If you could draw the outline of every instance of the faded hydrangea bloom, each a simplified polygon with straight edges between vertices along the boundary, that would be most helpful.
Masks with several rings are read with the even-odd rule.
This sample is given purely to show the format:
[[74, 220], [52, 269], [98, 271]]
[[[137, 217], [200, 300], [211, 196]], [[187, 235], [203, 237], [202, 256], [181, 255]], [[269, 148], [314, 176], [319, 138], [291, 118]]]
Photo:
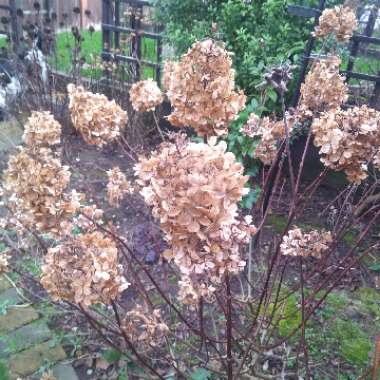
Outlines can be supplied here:
[[60, 245], [49, 249], [45, 257], [42, 267], [42, 274], [41, 283], [51, 296], [54, 301], [64, 300], [70, 302], [83, 305], [87, 307], [97, 303], [109, 303], [128, 287], [129, 283], [124, 279], [122, 268], [118, 262], [118, 251], [116, 245], [113, 240], [105, 236], [99, 231], [77, 235], [75, 238], [68, 239]]
[[140, 305], [136, 305], [131, 311], [127, 312], [125, 317], [122, 322], [122, 328], [128, 337], [130, 341], [137, 345], [140, 350], [147, 351], [151, 350], [153, 348], [160, 347], [165, 341], [165, 336], [169, 333], [169, 329], [167, 325], [163, 320], [159, 309], [150, 310]]
[[380, 113], [377, 111], [366, 106], [361, 106], [346, 110], [336, 109], [323, 114], [319, 118], [314, 120], [311, 128], [314, 135], [314, 143], [320, 150], [321, 160], [325, 166], [333, 170], [341, 171], [345, 172], [349, 181], [359, 183], [368, 176], [368, 163], [375, 158], [375, 165], [379, 163], [376, 160], [376, 154], [378, 154], [380, 145]]
[[121, 130], [124, 128], [127, 121], [127, 115], [114, 100], [109, 101], [105, 95], [92, 93], [87, 91], [82, 87], [68, 84], [69, 104], [69, 108], [73, 125], [82, 135], [84, 140], [89, 144], [101, 147], [120, 136]]
[[354, 11], [350, 8], [343, 5], [328, 9], [325, 9], [320, 17], [319, 21], [319, 25], [315, 28], [314, 35], [319, 38], [325, 38], [330, 35], [334, 36], [338, 42], [347, 42], [352, 36], [355, 29], [358, 25], [357, 19]]
[[305, 258], [312, 257], [320, 259], [322, 255], [329, 247], [329, 245], [332, 241], [332, 236], [330, 232], [323, 231], [313, 230], [307, 233], [296, 227], [290, 230], [289, 230], [288, 234], [284, 236], [280, 247], [281, 251], [281, 254], [286, 256], [301, 257]]
[[100, 209], [95, 205], [86, 205], [81, 207], [79, 211], [79, 215], [74, 219], [76, 225], [84, 231], [89, 232], [96, 230], [98, 224], [103, 224], [103, 220], [104, 210]]
[[54, 375], [52, 370], [50, 370], [48, 371], [43, 373], [40, 379], [41, 380], [57, 380], [57, 379]]
[[210, 39], [206, 39], [193, 44], [192, 48], [177, 63], [169, 62], [165, 68], [163, 82], [167, 91], [167, 95], [173, 107], [173, 112], [168, 118], [171, 124], [178, 127], [189, 126], [193, 128], [199, 136], [221, 136], [227, 134], [229, 125], [237, 118], [238, 114], [245, 106], [246, 96], [241, 92], [234, 92], [235, 80], [235, 74], [232, 68], [232, 62], [227, 51]]
[[70, 180], [70, 172], [68, 167], [62, 165], [60, 160], [53, 153], [49, 148], [40, 148], [37, 153], [33, 153], [24, 148], [20, 148], [19, 153], [10, 157], [7, 170], [4, 173], [4, 197], [7, 204], [14, 212], [14, 216], [28, 226], [32, 226], [40, 232], [45, 232], [57, 235], [67, 233], [70, 228], [66, 221], [77, 211], [81, 201], [82, 195], [75, 192], [67, 193], [66, 190]]
[[0, 275], [4, 273], [8, 272], [9, 268], [8, 269], [10, 256], [4, 253], [1, 253], [0, 256]]
[[215, 145], [216, 139], [211, 139], [210, 144], [188, 142], [180, 139], [176, 143], [163, 143], [158, 151], [153, 152], [149, 159], [142, 158], [135, 168], [142, 189], [141, 193], [148, 205], [153, 206], [153, 216], [158, 219], [170, 247], [163, 255], [168, 261], [174, 261], [184, 276], [198, 276], [209, 279], [213, 282], [219, 282], [225, 272], [236, 274], [244, 268], [245, 264], [240, 255], [239, 249], [241, 244], [248, 243], [250, 236], [256, 229], [250, 225], [250, 220], [242, 221], [238, 220], [238, 203], [249, 190], [245, 187], [248, 177], [243, 175], [243, 166], [237, 162], [234, 155], [226, 151], [227, 147], [225, 141]]
[[301, 96], [299, 104], [300, 113], [304, 113], [304, 116], [310, 117], [314, 114], [328, 110], [337, 108], [347, 101], [348, 97], [347, 92], [347, 87], [345, 83], [345, 77], [339, 74], [339, 68], [341, 61], [339, 57], [333, 56], [316, 61], [313, 65], [304, 82], [301, 87]]
[[37, 148], [43, 146], [50, 146], [60, 144], [61, 134], [61, 125], [56, 121], [51, 113], [47, 111], [41, 112], [33, 111], [31, 115], [28, 119], [25, 125], [24, 129], [23, 140], [29, 148]]
[[133, 109], [138, 112], [153, 111], [157, 106], [163, 102], [163, 95], [156, 82], [151, 79], [147, 79], [149, 80], [140, 81], [132, 85], [132, 86], [129, 92], [130, 98], [132, 105]]
[[[254, 151], [254, 157], [260, 160], [266, 165], [272, 164], [276, 157], [280, 143], [284, 140], [286, 136], [285, 125], [283, 120], [279, 121], [274, 121], [267, 117], [261, 119], [252, 112], [246, 124], [242, 129], [242, 132], [250, 138], [258, 138], [260, 139]], [[296, 120], [291, 115], [287, 115], [288, 134], [291, 134], [294, 124]]]
[[119, 167], [115, 167], [107, 171], [108, 178], [107, 191], [108, 201], [112, 207], [118, 207], [121, 201], [126, 194], [134, 192], [132, 188], [124, 173], [122, 173]]

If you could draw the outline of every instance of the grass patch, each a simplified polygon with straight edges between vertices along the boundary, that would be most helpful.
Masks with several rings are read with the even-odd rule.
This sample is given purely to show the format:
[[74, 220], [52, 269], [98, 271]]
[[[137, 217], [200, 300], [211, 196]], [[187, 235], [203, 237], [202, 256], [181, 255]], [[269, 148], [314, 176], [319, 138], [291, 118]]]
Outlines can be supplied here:
[[[56, 70], [65, 72], [69, 72], [72, 68], [73, 52], [75, 45], [75, 41], [74, 37], [70, 31], [58, 33], [56, 39], [56, 53], [49, 60], [50, 65]], [[88, 31], [82, 31], [83, 40], [81, 44], [81, 51], [78, 58], [83, 58], [87, 64], [93, 64], [101, 61], [102, 43], [102, 35], [101, 31], [95, 31], [93, 34]], [[157, 56], [157, 41], [150, 38], [143, 38], [141, 50], [143, 60], [155, 63]], [[155, 69], [146, 65], [142, 65], [142, 75], [143, 79], [151, 78], [155, 78]], [[82, 69], [82, 76], [99, 78], [101, 74], [100, 69]], [[128, 55], [129, 53], [126, 49], [122, 49], [122, 54]]]
[[[69, 72], [72, 67], [73, 51], [75, 44], [75, 40], [73, 34], [68, 31], [58, 33], [56, 39], [56, 54], [50, 60], [50, 65], [59, 71]], [[87, 63], [93, 62], [93, 56], [100, 57], [102, 46], [102, 34], [99, 30], [92, 33], [88, 31], [82, 31], [83, 40], [81, 46], [81, 50], [80, 57], [83, 57]]]

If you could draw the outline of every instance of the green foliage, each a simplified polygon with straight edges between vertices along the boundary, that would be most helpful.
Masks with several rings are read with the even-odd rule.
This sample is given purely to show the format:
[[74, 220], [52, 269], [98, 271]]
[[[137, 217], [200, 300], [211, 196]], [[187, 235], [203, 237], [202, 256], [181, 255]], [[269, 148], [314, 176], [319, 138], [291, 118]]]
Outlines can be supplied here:
[[0, 380], [8, 380], [10, 379], [7, 368], [6, 368], [5, 364], [1, 361], [0, 362]]
[[292, 295], [280, 302], [276, 305], [276, 309], [274, 311], [274, 304], [271, 304], [269, 308], [269, 313], [273, 313], [273, 323], [277, 328], [278, 334], [283, 337], [287, 336], [301, 324], [302, 317], [298, 299], [296, 295]]
[[[258, 141], [252, 141], [252, 139], [246, 136], [241, 132], [241, 128], [245, 125], [251, 113], [254, 112], [259, 116], [265, 111], [265, 107], [259, 105], [256, 99], [252, 99], [245, 109], [245, 110], [241, 112], [238, 118], [231, 126], [227, 138], [228, 150], [235, 154], [237, 160], [243, 164], [245, 168], [245, 175], [249, 175], [251, 177], [255, 177], [258, 173], [261, 164], [259, 160], [255, 159], [253, 155]], [[257, 200], [260, 193], [260, 187], [250, 184], [251, 189], [249, 194], [242, 199], [241, 206], [244, 208], [250, 209]]]
[[118, 352], [116, 349], [110, 349], [102, 353], [103, 358], [110, 364], [113, 364], [118, 362], [121, 358], [122, 355], [119, 350]]
[[197, 368], [190, 376], [190, 380], [207, 380], [211, 379], [211, 372], [203, 368]]
[[165, 36], [168, 42], [174, 46], [177, 54], [181, 54], [187, 50], [194, 41], [208, 36], [223, 40], [226, 44], [227, 49], [232, 52], [237, 75], [237, 84], [244, 89], [249, 97], [257, 96], [259, 92], [256, 87], [262, 80], [262, 74], [270, 67], [290, 59], [297, 63], [310, 30], [308, 23], [305, 19], [291, 16], [287, 13], [287, 4], [301, 3], [301, 0], [270, 0], [256, 1], [234, 0], [211, 0], [206, 2], [201, 0], [154, 0], [157, 9], [156, 18], [165, 25]]
[[363, 331], [359, 325], [354, 322], [350, 321], [346, 321], [338, 319], [333, 327], [332, 333], [338, 337], [339, 337], [339, 347], [341, 354], [349, 363], [359, 365], [363, 365], [367, 364], [369, 358], [368, 355], [371, 349], [371, 344], [368, 335]]

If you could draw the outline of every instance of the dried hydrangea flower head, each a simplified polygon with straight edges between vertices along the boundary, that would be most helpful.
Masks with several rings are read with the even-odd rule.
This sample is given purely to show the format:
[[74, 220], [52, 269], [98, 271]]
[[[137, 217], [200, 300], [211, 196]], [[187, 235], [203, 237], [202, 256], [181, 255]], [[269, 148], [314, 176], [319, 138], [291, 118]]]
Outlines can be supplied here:
[[319, 38], [325, 38], [330, 35], [333, 35], [338, 42], [347, 42], [352, 36], [354, 31], [358, 25], [357, 19], [354, 11], [350, 8], [343, 5], [328, 9], [325, 9], [319, 19], [319, 25], [315, 28], [314, 35]]
[[[279, 121], [274, 121], [267, 117], [261, 119], [253, 113], [249, 117], [247, 122], [243, 127], [241, 132], [251, 138], [260, 138], [254, 152], [254, 157], [260, 160], [266, 165], [271, 165], [276, 157], [280, 143], [285, 139], [286, 135], [285, 125], [283, 120]], [[296, 120], [291, 115], [287, 115], [287, 121], [289, 136], [291, 133]]]
[[313, 230], [307, 233], [296, 227], [288, 231], [288, 234], [284, 236], [280, 248], [281, 254], [286, 256], [301, 257], [305, 258], [312, 257], [320, 259], [323, 253], [328, 249], [330, 244], [332, 241], [332, 236], [330, 232], [323, 231]]
[[165, 337], [168, 333], [169, 329], [167, 325], [163, 320], [159, 309], [155, 309], [152, 311], [148, 310], [140, 305], [136, 305], [131, 311], [127, 312], [125, 317], [122, 322], [122, 328], [131, 342], [132, 342], [138, 346], [140, 350], [147, 351], [153, 348], [160, 347], [164, 343]]
[[212, 282], [208, 281], [204, 278], [194, 278], [194, 275], [190, 276], [183, 275], [178, 283], [179, 289], [177, 296], [181, 303], [191, 306], [198, 306], [201, 298], [206, 302], [211, 303], [215, 301], [215, 293], [216, 289]]
[[81, 86], [76, 86], [73, 84], [68, 84], [69, 104], [69, 108], [73, 125], [82, 135], [86, 143], [101, 147], [120, 136], [121, 130], [124, 128], [127, 121], [127, 116], [126, 112], [122, 110], [120, 106], [116, 104], [115, 100], [109, 101], [105, 95], [101, 94], [96, 94], [87, 91]]
[[75, 218], [75, 225], [82, 229], [84, 231], [88, 232], [93, 231], [97, 229], [97, 224], [103, 224], [103, 220], [104, 210], [100, 209], [95, 205], [85, 205], [80, 208], [78, 217]]
[[47, 111], [41, 112], [33, 111], [31, 115], [28, 119], [25, 125], [24, 129], [23, 140], [29, 148], [37, 148], [43, 146], [50, 146], [60, 144], [61, 138], [61, 125], [56, 121], [51, 113]]
[[178, 127], [189, 126], [193, 128], [199, 136], [221, 136], [227, 134], [230, 123], [235, 120], [238, 114], [245, 106], [246, 96], [241, 92], [234, 92], [235, 76], [231, 60], [227, 51], [212, 40], [208, 39], [194, 43], [189, 52], [181, 57], [180, 61], [176, 63], [170, 62], [165, 69], [163, 82], [173, 109], [172, 113], [168, 118], [171, 124]]
[[40, 379], [41, 380], [57, 380], [57, 379], [54, 375], [53, 371], [51, 370], [48, 371], [43, 373]]
[[0, 275], [9, 271], [9, 262], [10, 256], [3, 253], [1, 253], [0, 256]]
[[65, 240], [62, 244], [48, 250], [42, 266], [42, 272], [41, 283], [51, 296], [54, 301], [64, 300], [70, 302], [83, 305], [87, 307], [97, 303], [103, 303], [108, 304], [129, 286], [124, 277], [121, 265], [118, 262], [118, 251], [115, 242], [98, 231], [79, 235], [74, 238]]
[[131, 186], [124, 173], [122, 173], [119, 167], [115, 167], [107, 172], [108, 178], [107, 191], [108, 201], [112, 207], [118, 207], [121, 201], [126, 194], [134, 192]]
[[339, 68], [341, 61], [339, 57], [335, 56], [332, 56], [327, 58], [315, 61], [313, 65], [301, 87], [301, 96], [299, 104], [300, 112], [306, 112], [308, 116], [328, 110], [337, 108], [347, 101], [348, 97], [347, 93], [348, 89], [345, 83], [345, 77], [339, 74]]
[[7, 170], [4, 173], [4, 184], [3, 189], [7, 205], [11, 208], [14, 213], [15, 217], [28, 226], [32, 226], [40, 232], [45, 232], [58, 235], [67, 230], [66, 222], [76, 211], [79, 206], [81, 195], [75, 192], [75, 191], [68, 195], [65, 191], [70, 181], [70, 172], [68, 167], [62, 165], [60, 160], [54, 156], [53, 152], [48, 148], [40, 148], [37, 155], [24, 148], [20, 148], [20, 153], [10, 157]]
[[240, 255], [240, 246], [249, 242], [250, 236], [255, 230], [248, 219], [244, 221], [238, 220], [238, 203], [249, 190], [245, 187], [248, 177], [243, 175], [243, 166], [237, 162], [234, 155], [226, 151], [227, 147], [225, 142], [216, 143], [216, 138], [211, 138], [208, 144], [191, 142], [179, 138], [176, 142], [162, 144], [159, 151], [154, 151], [149, 159], [141, 158], [135, 169], [138, 178], [138, 184], [142, 186], [141, 192], [147, 204], [153, 206], [152, 215], [158, 219], [170, 247], [163, 255], [167, 260], [174, 261], [184, 276], [203, 275], [215, 282], [219, 281], [226, 272], [238, 274], [246, 265]]
[[333, 170], [341, 171], [345, 172], [349, 181], [359, 183], [368, 176], [367, 165], [374, 157], [379, 150], [380, 144], [380, 113], [377, 111], [366, 106], [361, 106], [346, 110], [336, 109], [323, 114], [319, 118], [314, 120], [311, 128], [314, 136], [314, 144], [320, 148], [321, 161], [327, 167]]
[[151, 79], [140, 81], [132, 85], [129, 94], [133, 109], [138, 112], [154, 111], [157, 106], [163, 102], [163, 95], [161, 91], [156, 82]]

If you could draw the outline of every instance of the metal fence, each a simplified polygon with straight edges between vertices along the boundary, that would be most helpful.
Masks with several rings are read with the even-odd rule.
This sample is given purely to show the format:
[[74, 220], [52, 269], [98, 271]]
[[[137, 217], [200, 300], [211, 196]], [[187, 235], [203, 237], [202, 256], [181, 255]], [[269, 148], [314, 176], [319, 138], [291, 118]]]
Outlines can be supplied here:
[[[359, 13], [360, 25], [359, 32], [354, 34], [348, 48], [349, 53], [348, 57], [347, 66], [343, 71], [349, 84], [363, 82], [365, 83], [366, 93], [364, 94], [365, 100], [370, 106], [380, 109], [380, 70], [374, 73], [362, 72], [360, 68], [356, 68], [355, 64], [359, 58], [363, 58], [368, 61], [372, 57], [377, 61], [380, 56], [380, 36], [374, 34], [380, 33], [377, 29], [380, 25], [379, 13], [380, 5], [380, 0], [376, 0], [369, 4], [367, 9], [365, 9], [368, 13], [364, 19]], [[310, 35], [304, 54], [297, 83], [292, 102], [293, 107], [297, 105], [300, 95], [300, 88], [305, 79], [310, 62], [313, 57], [313, 51], [315, 46], [316, 40], [314, 36]], [[327, 0], [319, 0], [318, 8], [314, 8], [292, 5], [288, 7], [289, 13], [295, 16], [314, 19], [314, 26], [318, 24], [319, 18], [322, 12], [326, 7]], [[358, 7], [359, 11], [363, 12], [363, 8]], [[359, 96], [363, 95], [358, 90]], [[356, 84], [351, 87], [356, 87]]]
[[133, 82], [148, 77], [152, 77], [160, 82], [161, 72], [162, 44], [161, 29], [155, 25], [152, 19], [152, 6], [149, 1], [139, 0], [102, 0], [103, 8], [102, 28], [103, 34], [103, 42], [102, 55], [105, 60], [114, 60], [119, 64], [125, 64], [128, 69], [128, 81]]

